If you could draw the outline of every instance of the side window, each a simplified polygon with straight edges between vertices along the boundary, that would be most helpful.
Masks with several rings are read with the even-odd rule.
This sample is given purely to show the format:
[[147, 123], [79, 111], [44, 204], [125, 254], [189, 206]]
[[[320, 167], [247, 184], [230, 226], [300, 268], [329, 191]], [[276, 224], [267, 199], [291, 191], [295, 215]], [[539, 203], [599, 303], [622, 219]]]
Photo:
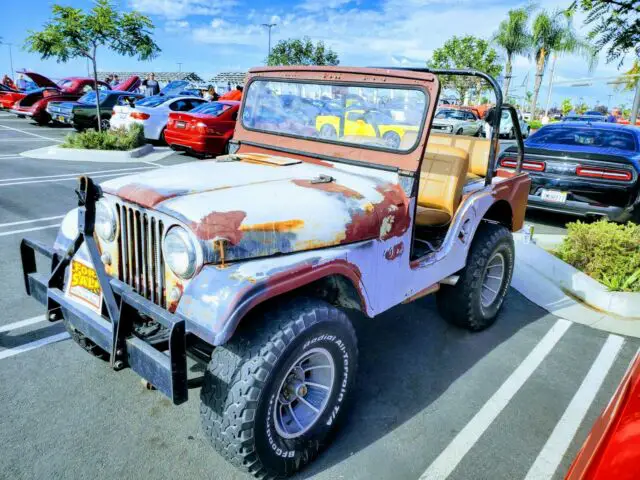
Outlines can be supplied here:
[[467, 115], [467, 120], [471, 121], [475, 121], [476, 119], [474, 115], [472, 113], [468, 112], [467, 111], [466, 117]]

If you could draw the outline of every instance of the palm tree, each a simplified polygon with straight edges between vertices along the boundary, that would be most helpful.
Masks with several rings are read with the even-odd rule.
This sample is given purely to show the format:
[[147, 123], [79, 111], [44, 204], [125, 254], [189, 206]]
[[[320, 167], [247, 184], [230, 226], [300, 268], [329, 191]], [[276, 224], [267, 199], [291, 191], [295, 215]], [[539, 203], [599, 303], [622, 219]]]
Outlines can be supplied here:
[[510, 83], [512, 76], [512, 60], [515, 55], [526, 55], [530, 51], [532, 38], [527, 25], [531, 9], [527, 7], [509, 10], [508, 17], [500, 23], [498, 31], [493, 36], [492, 41], [506, 53], [506, 57], [505, 76], [503, 86], [503, 93], [505, 99], [508, 96]]
[[531, 111], [534, 118], [539, 91], [549, 58], [553, 55], [553, 69], [558, 55], [580, 53], [587, 57], [590, 71], [594, 67], [596, 59], [596, 52], [588, 43], [578, 37], [571, 22], [571, 15], [564, 11], [556, 11], [552, 13], [541, 11], [534, 20], [532, 31], [532, 42], [536, 65], [536, 71], [533, 98], [531, 104]]

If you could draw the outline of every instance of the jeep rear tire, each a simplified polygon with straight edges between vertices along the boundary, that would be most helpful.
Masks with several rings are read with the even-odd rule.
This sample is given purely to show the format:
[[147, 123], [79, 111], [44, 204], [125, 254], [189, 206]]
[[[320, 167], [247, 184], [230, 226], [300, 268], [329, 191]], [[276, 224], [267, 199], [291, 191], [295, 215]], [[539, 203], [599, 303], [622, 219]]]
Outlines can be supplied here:
[[330, 435], [345, 412], [349, 395], [354, 386], [357, 366], [357, 341], [352, 325], [344, 312], [323, 301], [312, 299], [298, 299], [270, 311], [243, 332], [237, 332], [232, 341], [215, 349], [205, 375], [201, 396], [200, 414], [204, 431], [216, 450], [233, 465], [259, 478], [278, 478], [291, 475], [313, 460], [327, 443]]
[[442, 285], [436, 295], [439, 312], [447, 321], [460, 327], [475, 331], [483, 330], [494, 323], [507, 293], [512, 277], [515, 256], [513, 239], [510, 231], [505, 226], [482, 222], [477, 230], [468, 255], [466, 267], [459, 272], [459, 279], [455, 286]]

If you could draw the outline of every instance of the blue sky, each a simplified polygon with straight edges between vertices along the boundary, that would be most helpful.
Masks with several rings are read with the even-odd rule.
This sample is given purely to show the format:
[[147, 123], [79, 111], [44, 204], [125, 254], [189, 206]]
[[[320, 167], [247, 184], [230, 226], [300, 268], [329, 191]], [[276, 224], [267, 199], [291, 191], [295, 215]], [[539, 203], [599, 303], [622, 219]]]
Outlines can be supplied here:
[[[196, 71], [207, 79], [216, 72], [244, 70], [263, 63], [267, 53], [267, 32], [260, 24], [268, 22], [279, 24], [272, 30], [272, 43], [285, 38], [308, 36], [315, 40], [323, 40], [337, 52], [343, 65], [365, 66], [369, 65], [422, 66], [433, 50], [439, 47], [451, 36], [469, 34], [489, 38], [509, 10], [520, 3], [513, 0], [273, 0], [114, 0], [122, 9], [137, 10], [151, 16], [156, 26], [156, 39], [163, 51], [160, 57], [148, 63], [120, 57], [103, 50], [99, 60], [99, 70], [177, 70], [180, 61], [183, 71]], [[3, 27], [0, 34], [6, 42], [13, 42], [13, 68], [27, 68], [55, 77], [87, 73], [86, 63], [82, 60], [59, 65], [54, 61], [44, 61], [20, 48], [29, 29], [39, 29], [49, 16], [53, 0], [30, 0], [25, 3], [10, 1], [3, 5]], [[552, 103], [559, 103], [563, 98], [582, 99], [589, 103], [631, 104], [632, 94], [618, 92], [601, 82], [588, 87], [554, 86]], [[583, 58], [572, 56], [559, 58], [556, 70], [556, 81], [570, 81], [590, 76]], [[529, 90], [533, 85], [533, 61], [522, 57], [516, 59], [512, 84], [515, 95], [525, 92], [524, 82], [529, 71]], [[619, 74], [617, 64], [606, 64], [602, 57], [592, 75], [603, 77]], [[541, 8], [553, 9], [568, 4], [569, 0], [541, 0], [536, 3]], [[8, 47], [0, 44], [0, 72], [9, 71]], [[56, 0], [62, 4], [87, 8], [91, 6], [91, 0]], [[540, 92], [542, 106], [546, 101], [548, 73]], [[580, 18], [576, 18], [576, 25], [581, 33], [586, 33]], [[622, 69], [630, 66], [628, 60]]]

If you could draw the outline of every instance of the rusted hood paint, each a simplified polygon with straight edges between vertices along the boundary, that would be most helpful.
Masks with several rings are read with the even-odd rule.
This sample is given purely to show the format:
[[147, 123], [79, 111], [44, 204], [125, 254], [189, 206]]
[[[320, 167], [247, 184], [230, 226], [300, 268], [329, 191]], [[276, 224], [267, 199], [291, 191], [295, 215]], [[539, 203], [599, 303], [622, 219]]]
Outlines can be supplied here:
[[356, 167], [332, 168], [303, 162], [291, 165], [278, 165], [249, 161], [209, 161], [174, 166], [108, 181], [102, 185], [106, 192], [147, 208], [152, 208], [175, 218], [193, 231], [203, 244], [207, 262], [229, 261], [295, 252], [377, 238], [385, 239], [403, 234], [409, 226], [408, 199], [399, 185], [397, 174]]

